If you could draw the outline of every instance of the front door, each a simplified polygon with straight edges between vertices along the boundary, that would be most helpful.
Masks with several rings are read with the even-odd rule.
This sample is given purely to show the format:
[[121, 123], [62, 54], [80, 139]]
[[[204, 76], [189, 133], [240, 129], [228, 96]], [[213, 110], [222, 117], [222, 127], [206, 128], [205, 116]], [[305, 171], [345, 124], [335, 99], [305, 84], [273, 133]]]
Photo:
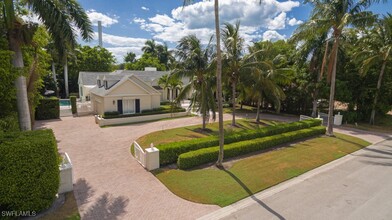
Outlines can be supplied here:
[[136, 99], [135, 101], [135, 105], [136, 113], [140, 113], [140, 99]]
[[122, 100], [117, 100], [117, 111], [121, 114], [123, 114], [123, 104]]
[[133, 99], [126, 99], [124, 100], [123, 101], [123, 114], [130, 114], [135, 113], [135, 100]]

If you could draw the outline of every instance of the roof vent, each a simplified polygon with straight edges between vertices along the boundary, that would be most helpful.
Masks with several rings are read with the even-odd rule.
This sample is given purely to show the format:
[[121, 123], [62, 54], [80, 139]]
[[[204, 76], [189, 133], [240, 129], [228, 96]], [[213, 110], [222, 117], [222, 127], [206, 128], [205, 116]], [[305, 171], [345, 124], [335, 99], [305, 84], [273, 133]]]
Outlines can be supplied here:
[[145, 70], [143, 71], [157, 71], [157, 68], [155, 67], [145, 67]]

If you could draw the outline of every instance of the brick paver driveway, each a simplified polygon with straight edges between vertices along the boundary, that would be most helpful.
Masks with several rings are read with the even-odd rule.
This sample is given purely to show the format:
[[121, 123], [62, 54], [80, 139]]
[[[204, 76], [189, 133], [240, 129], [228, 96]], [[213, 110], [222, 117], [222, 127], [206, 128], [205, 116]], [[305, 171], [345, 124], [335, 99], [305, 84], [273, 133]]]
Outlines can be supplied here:
[[[82, 219], [194, 219], [220, 208], [218, 206], [198, 204], [181, 199], [172, 193], [157, 179], [149, 172], [144, 169], [131, 155], [129, 149], [132, 142], [139, 137], [148, 133], [159, 130], [190, 125], [200, 124], [202, 120], [198, 117], [192, 117], [122, 126], [102, 128], [96, 125], [92, 116], [84, 117], [66, 117], [59, 120], [37, 122], [36, 127], [40, 128], [44, 127], [53, 129], [57, 140], [60, 151], [69, 153], [74, 167], [74, 192], [79, 208]], [[230, 115], [225, 115], [226, 120], [230, 119]]]

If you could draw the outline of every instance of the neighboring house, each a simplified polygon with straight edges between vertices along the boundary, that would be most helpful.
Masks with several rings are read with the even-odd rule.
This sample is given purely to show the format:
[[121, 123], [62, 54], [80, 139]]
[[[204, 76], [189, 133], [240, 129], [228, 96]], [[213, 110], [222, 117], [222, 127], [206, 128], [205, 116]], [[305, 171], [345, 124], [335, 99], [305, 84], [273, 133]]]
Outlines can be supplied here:
[[[174, 91], [170, 91], [167, 89], [162, 89], [158, 84], [159, 78], [166, 74], [170, 74], [170, 71], [158, 71], [154, 68], [146, 68], [146, 71], [139, 71], [119, 70], [112, 72], [80, 72], [78, 80], [79, 90], [79, 97], [82, 102], [90, 101], [91, 97], [90, 92], [93, 88], [97, 86], [97, 79], [103, 79], [104, 75], [108, 83], [113, 85], [121, 80], [125, 76], [129, 76], [134, 75], [145, 83], [152, 87], [160, 93], [160, 101], [166, 101], [170, 100], [170, 94], [173, 94], [174, 98], [179, 94], [179, 88]], [[183, 80], [184, 86], [187, 82], [186, 79]], [[130, 90], [129, 92], [126, 94], [130, 94]]]
[[135, 75], [134, 74], [128, 75], [109, 75], [101, 74], [96, 77], [97, 85], [89, 91], [89, 95], [93, 108], [95, 114], [103, 115], [106, 112], [112, 112], [117, 111], [121, 114], [130, 114], [139, 113], [143, 111], [160, 107], [161, 93]]

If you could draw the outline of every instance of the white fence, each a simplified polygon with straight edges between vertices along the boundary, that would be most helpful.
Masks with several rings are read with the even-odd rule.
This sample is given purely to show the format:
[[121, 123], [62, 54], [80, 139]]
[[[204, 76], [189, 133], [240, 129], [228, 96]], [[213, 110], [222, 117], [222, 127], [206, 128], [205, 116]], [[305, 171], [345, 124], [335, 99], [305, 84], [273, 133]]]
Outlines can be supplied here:
[[135, 140], [134, 142], [134, 156], [137, 160], [143, 167], [149, 171], [152, 170], [157, 169], [160, 167], [159, 158], [159, 150], [152, 145], [154, 144], [151, 144], [150, 148], [148, 148], [144, 150], [143, 149]]
[[137, 161], [144, 167], [145, 167], [146, 161], [146, 153], [144, 151], [136, 141], [134, 141], [134, 155]]

